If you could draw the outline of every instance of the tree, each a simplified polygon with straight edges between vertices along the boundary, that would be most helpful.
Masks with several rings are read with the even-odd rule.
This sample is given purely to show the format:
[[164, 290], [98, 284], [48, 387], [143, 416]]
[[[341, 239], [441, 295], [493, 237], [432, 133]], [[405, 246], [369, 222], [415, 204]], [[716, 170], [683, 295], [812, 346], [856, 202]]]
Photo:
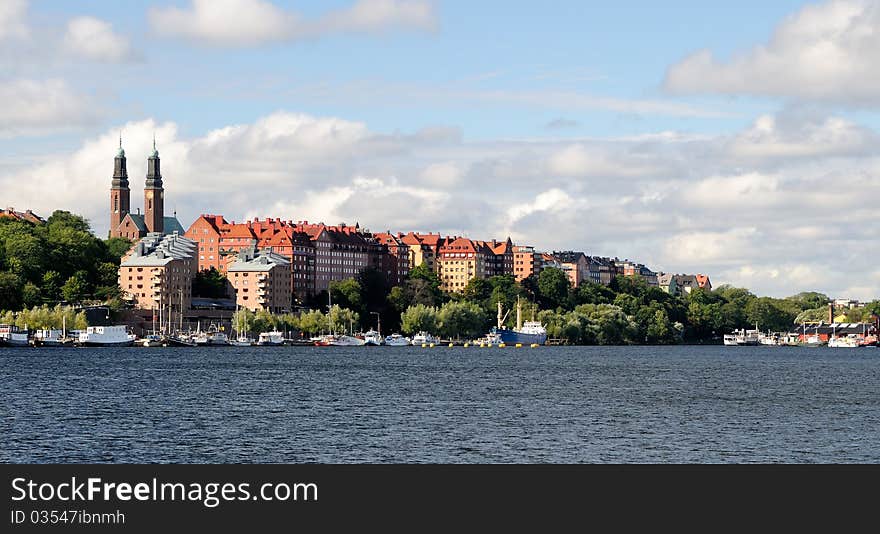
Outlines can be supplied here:
[[17, 310], [21, 309], [22, 301], [21, 279], [15, 274], [10, 272], [0, 272], [0, 310]]
[[340, 307], [356, 311], [361, 314], [365, 311], [361, 294], [362, 288], [360, 283], [356, 280], [352, 278], [339, 281], [331, 281], [329, 285], [329, 289], [331, 293], [332, 302], [339, 305]]
[[86, 296], [88, 287], [86, 277], [83, 272], [77, 272], [67, 280], [61, 289], [62, 295], [67, 302], [75, 303], [81, 301]]
[[747, 320], [753, 325], [757, 325], [759, 329], [763, 330], [780, 331], [787, 331], [791, 326], [796, 316], [782, 309], [777, 303], [776, 300], [768, 297], [761, 297], [751, 300], [746, 307]]
[[442, 306], [437, 314], [437, 318], [439, 329], [442, 335], [449, 339], [453, 338], [458, 339], [462, 338], [471, 339], [478, 337], [486, 332], [487, 328], [486, 314], [482, 308], [474, 303], [466, 302], [448, 302]]
[[438, 312], [437, 308], [423, 305], [423, 303], [408, 307], [402, 314], [401, 319], [401, 328], [404, 334], [414, 334], [423, 331], [430, 333], [437, 333], [438, 319]]
[[570, 282], [567, 275], [561, 269], [553, 268], [548, 268], [541, 271], [538, 277], [538, 288], [540, 297], [549, 307], [559, 307], [567, 301], [570, 286]]
[[200, 271], [194, 276], [192, 284], [192, 295], [198, 297], [219, 299], [227, 297], [228, 281], [220, 272], [213, 267]]
[[56, 301], [60, 299], [61, 295], [60, 291], [62, 282], [62, 279], [58, 271], [51, 270], [44, 273], [42, 277], [42, 292], [44, 297], [49, 301]]
[[576, 300], [577, 304], [605, 304], [613, 302], [615, 298], [615, 292], [608, 287], [594, 282], [586, 281], [579, 286], [576, 293]]
[[117, 263], [132, 247], [132, 243], [129, 239], [122, 237], [112, 237], [105, 241], [107, 252], [109, 257], [116, 259]]
[[27, 282], [22, 289], [22, 303], [24, 307], [29, 308], [42, 304], [42, 295], [39, 287], [31, 282]]

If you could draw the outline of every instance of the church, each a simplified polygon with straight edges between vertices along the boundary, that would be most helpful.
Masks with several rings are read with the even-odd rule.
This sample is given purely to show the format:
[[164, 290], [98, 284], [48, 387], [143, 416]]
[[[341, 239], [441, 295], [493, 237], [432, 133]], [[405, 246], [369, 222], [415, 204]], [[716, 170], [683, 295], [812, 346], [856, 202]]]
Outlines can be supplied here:
[[160, 160], [154, 139], [152, 152], [148, 160], [148, 167], [144, 191], [144, 212], [131, 213], [130, 202], [130, 191], [127, 172], [125, 152], [120, 137], [120, 145], [114, 161], [114, 171], [110, 194], [111, 208], [109, 237], [123, 237], [135, 241], [144, 237], [149, 233], [172, 234], [177, 231], [181, 236], [186, 232], [175, 216], [169, 217], [164, 216], [164, 191], [160, 167]]

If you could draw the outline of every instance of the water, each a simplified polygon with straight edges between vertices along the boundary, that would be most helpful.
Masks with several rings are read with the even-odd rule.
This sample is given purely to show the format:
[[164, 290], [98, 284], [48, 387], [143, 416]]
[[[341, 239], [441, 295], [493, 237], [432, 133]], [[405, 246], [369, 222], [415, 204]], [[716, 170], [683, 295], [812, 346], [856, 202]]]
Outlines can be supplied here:
[[580, 463], [704, 463], [749, 462], [824, 463], [880, 463], [880, 349], [856, 349], [686, 346], [682, 347], [400, 348], [263, 347], [253, 348], [0, 349], [0, 461], [20, 463], [151, 462], [192, 463]]

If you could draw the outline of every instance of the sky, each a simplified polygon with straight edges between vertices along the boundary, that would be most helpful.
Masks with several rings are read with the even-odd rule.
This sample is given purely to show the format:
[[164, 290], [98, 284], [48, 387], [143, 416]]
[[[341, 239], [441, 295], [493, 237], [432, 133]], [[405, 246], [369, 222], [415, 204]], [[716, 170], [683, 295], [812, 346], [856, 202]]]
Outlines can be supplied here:
[[59, 208], [86, 215], [98, 236], [109, 232], [109, 187], [120, 134], [127, 154], [133, 209], [142, 205], [142, 186], [154, 134], [162, 162], [167, 211], [175, 211], [185, 228], [201, 213], [222, 213], [229, 221], [256, 217], [354, 224], [376, 231], [433, 231], [482, 239], [507, 238], [546, 251], [570, 249], [639, 261], [660, 272], [709, 274], [715, 286], [728, 283], [776, 298], [814, 289], [836, 298], [874, 299], [880, 296], [880, 245], [876, 233], [880, 185], [880, 2], [874, 0], [705, 2], [686, 0], [658, 2], [387, 0], [81, 0], [0, 0], [0, 204], [47, 215]]

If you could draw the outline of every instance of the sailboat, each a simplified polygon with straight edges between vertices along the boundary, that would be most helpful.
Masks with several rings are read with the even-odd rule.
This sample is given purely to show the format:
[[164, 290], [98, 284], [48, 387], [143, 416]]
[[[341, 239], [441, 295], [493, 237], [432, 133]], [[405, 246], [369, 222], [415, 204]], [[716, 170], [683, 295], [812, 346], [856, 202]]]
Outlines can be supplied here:
[[[229, 345], [241, 347], [246, 346], [252, 346], [255, 344], [254, 340], [247, 335], [247, 319], [245, 318], [244, 324], [244, 328], [239, 332], [237, 338], [228, 340]], [[238, 315], [240, 310], [237, 306], [234, 317], [238, 317]], [[240, 325], [236, 325], [236, 328]]]

